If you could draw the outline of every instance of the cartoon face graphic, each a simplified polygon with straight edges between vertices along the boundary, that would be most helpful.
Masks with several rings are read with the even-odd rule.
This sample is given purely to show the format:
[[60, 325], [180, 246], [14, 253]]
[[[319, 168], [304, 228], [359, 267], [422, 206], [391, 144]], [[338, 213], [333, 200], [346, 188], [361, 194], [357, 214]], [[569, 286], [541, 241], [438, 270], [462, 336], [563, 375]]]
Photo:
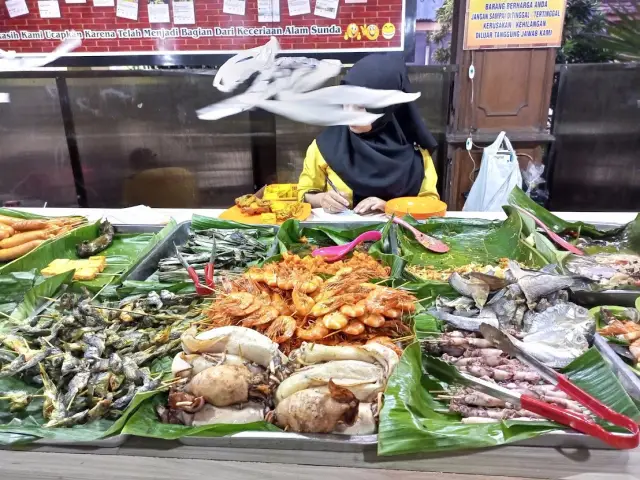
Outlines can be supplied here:
[[393, 38], [395, 36], [396, 30], [395, 26], [391, 23], [387, 23], [383, 25], [382, 30], [382, 35], [384, 39], [389, 40]]
[[353, 23], [348, 25], [344, 37], [345, 40], [351, 39], [355, 39], [359, 40], [361, 39], [360, 30], [357, 24]]
[[362, 34], [368, 39], [371, 40], [376, 40], [378, 37], [380, 33], [378, 26], [374, 24], [369, 24], [371, 25], [361, 27]]

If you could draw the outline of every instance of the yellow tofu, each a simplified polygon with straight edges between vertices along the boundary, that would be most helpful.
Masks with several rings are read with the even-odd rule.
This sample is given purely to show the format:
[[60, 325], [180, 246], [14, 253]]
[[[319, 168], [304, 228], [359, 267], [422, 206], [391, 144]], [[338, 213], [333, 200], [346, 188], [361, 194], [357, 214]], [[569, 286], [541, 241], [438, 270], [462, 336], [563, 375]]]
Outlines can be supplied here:
[[47, 267], [41, 270], [42, 275], [47, 276], [54, 276], [75, 269], [74, 280], [92, 280], [101, 272], [106, 268], [106, 257], [102, 256], [95, 256], [88, 259], [77, 260], [65, 259], [56, 259], [50, 263]]
[[94, 268], [80, 268], [76, 269], [73, 277], [74, 280], [94, 280], [98, 273], [98, 270]]
[[276, 224], [277, 221], [276, 216], [274, 213], [263, 213], [260, 218], [260, 222], [263, 224]]

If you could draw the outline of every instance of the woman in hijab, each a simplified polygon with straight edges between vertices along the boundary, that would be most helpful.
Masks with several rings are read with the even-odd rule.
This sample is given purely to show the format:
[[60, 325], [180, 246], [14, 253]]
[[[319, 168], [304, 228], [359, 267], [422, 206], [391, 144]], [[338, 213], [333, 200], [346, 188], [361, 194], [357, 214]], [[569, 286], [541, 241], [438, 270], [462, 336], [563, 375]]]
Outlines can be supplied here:
[[[299, 199], [305, 201], [330, 213], [339, 213], [354, 205], [354, 212], [361, 214], [384, 210], [386, 201], [397, 197], [416, 196], [439, 198], [436, 188], [437, 176], [431, 156], [438, 144], [425, 125], [414, 102], [368, 111], [384, 115], [368, 126], [334, 126], [326, 128], [308, 148], [298, 185]], [[342, 84], [385, 90], [398, 90], [409, 93], [410, 85], [404, 60], [401, 54], [374, 54], [366, 57], [356, 63], [345, 76]], [[344, 108], [361, 109], [358, 105], [349, 105]]]

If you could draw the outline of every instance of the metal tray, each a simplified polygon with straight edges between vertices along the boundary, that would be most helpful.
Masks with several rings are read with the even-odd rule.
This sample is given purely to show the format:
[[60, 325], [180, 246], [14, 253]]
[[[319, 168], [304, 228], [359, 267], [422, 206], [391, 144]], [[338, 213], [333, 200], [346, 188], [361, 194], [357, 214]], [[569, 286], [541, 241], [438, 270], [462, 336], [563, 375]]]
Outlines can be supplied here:
[[31, 445], [38, 446], [75, 447], [113, 448], [120, 447], [125, 443], [129, 435], [120, 434], [107, 438], [84, 442], [72, 441], [66, 441], [42, 438], [33, 442]]
[[116, 234], [132, 234], [155, 233], [159, 232], [167, 225], [155, 224], [114, 224], [113, 226]]
[[189, 436], [178, 439], [180, 443], [191, 446], [206, 447], [258, 448], [263, 449], [292, 450], [328, 451], [343, 452], [360, 452], [366, 449], [377, 449], [377, 435], [370, 435], [352, 436], [328, 434], [302, 434], [286, 432], [241, 432], [230, 436], [218, 437], [207, 437]]
[[[182, 437], [177, 441], [185, 445], [201, 447], [218, 447], [293, 450], [343, 452], [361, 452], [367, 450], [377, 450], [377, 435], [349, 436], [326, 434], [301, 434], [285, 432], [242, 432], [230, 436], [220, 437], [202, 437], [194, 436]], [[599, 450], [606, 450], [615, 449], [596, 438], [570, 431], [558, 431], [509, 444], [519, 446], [555, 448], [575, 448]]]
[[509, 444], [516, 446], [536, 447], [555, 448], [557, 449], [566, 448], [601, 450], [615, 450], [615, 448], [603, 442], [597, 438], [572, 431], [556, 431], [536, 437]]
[[610, 346], [605, 338], [598, 334], [594, 335], [594, 345], [599, 351], [610, 366], [616, 375], [623, 387], [627, 392], [635, 401], [640, 402], [640, 379]]
[[[174, 255], [175, 251], [174, 245], [178, 246], [183, 245], [188, 241], [191, 221], [186, 221], [177, 225], [175, 229], [160, 242], [142, 259], [139, 262], [129, 274], [127, 278], [129, 280], [143, 281], [146, 280], [157, 271], [158, 263], [163, 259]], [[274, 233], [277, 233], [279, 227], [275, 226], [254, 225], [257, 227], [269, 227], [274, 229]], [[269, 253], [273, 253], [277, 243], [275, 241]]]
[[587, 307], [607, 305], [616, 306], [633, 307], [637, 298], [640, 297], [640, 290], [606, 290], [600, 291], [578, 290], [571, 290], [571, 298], [574, 302]]

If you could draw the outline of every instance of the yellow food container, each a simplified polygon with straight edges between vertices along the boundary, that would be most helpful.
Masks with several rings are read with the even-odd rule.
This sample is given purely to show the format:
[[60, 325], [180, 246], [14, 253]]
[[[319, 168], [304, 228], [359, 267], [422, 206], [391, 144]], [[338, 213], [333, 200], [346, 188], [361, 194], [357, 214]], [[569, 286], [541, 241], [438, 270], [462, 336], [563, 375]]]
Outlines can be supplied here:
[[266, 200], [275, 201], [297, 201], [298, 192], [297, 188], [297, 184], [275, 184], [266, 186], [263, 198]]

